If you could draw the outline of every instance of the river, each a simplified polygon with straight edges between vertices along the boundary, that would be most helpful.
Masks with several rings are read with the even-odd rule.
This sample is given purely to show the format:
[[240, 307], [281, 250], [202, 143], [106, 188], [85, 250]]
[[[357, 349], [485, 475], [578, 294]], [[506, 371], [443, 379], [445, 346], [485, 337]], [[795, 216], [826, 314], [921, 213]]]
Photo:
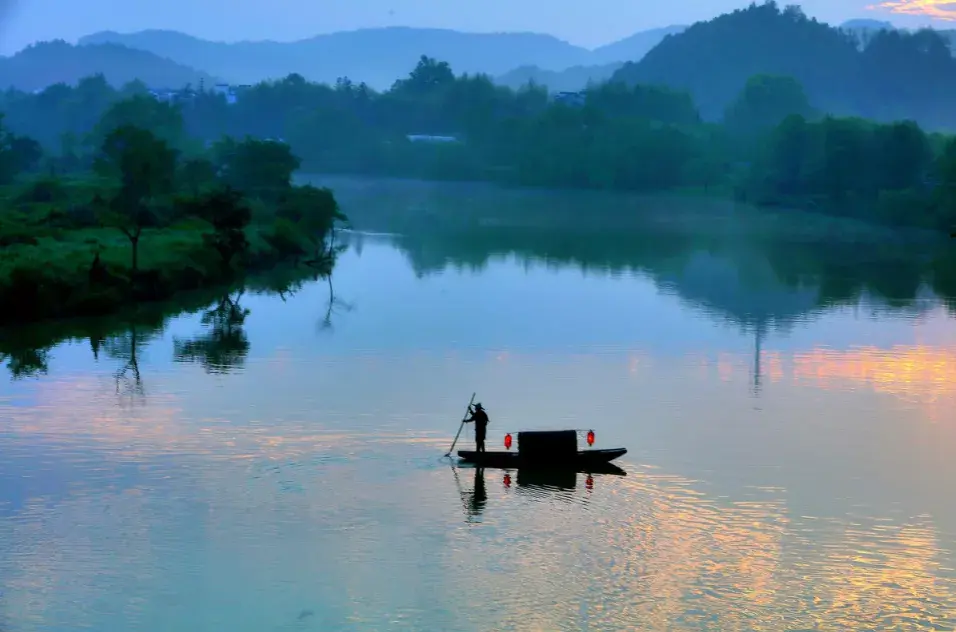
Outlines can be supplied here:
[[[330, 282], [317, 280], [285, 294], [250, 291], [221, 304], [234, 318], [194, 309], [153, 322], [21, 348], [0, 385], [0, 629], [5, 632], [97, 630], [101, 632], [380, 630], [739, 630], [952, 629], [956, 623], [956, 509], [951, 496], [956, 474], [956, 321], [937, 250], [912, 245], [727, 235], [716, 238], [672, 230], [552, 230], [487, 226], [479, 230], [390, 235], [351, 233]], [[473, 390], [490, 413], [489, 447], [500, 446], [505, 432], [541, 428], [594, 429], [597, 447], [627, 447], [622, 476], [579, 474], [570, 480], [529, 480], [517, 472], [456, 468], [443, 459]]]

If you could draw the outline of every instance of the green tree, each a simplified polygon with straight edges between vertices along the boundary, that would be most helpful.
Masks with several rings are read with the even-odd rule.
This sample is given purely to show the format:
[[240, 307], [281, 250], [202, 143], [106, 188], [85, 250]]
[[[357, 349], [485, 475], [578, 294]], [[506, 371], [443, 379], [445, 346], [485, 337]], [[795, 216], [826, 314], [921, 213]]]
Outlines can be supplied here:
[[65, 107], [70, 131], [79, 134], [85, 134], [92, 130], [108, 108], [119, 96], [103, 75], [98, 73], [81, 79], [69, 95]]
[[332, 191], [327, 188], [318, 188], [311, 186], [291, 188], [283, 197], [279, 205], [277, 216], [294, 224], [303, 232], [313, 247], [315, 261], [319, 261], [328, 253], [325, 247], [326, 239], [334, 229], [336, 222], [346, 222], [346, 217], [342, 214]]
[[178, 106], [158, 101], [148, 95], [136, 95], [114, 102], [103, 114], [92, 133], [94, 144], [101, 145], [104, 139], [115, 129], [126, 126], [133, 126], [148, 131], [174, 148], [182, 149], [184, 141], [184, 125], [181, 111]]
[[209, 159], [203, 158], [194, 158], [182, 162], [178, 170], [178, 178], [179, 186], [187, 191], [190, 195], [197, 196], [201, 194], [205, 189], [216, 185], [217, 181], [217, 174], [215, 166]]
[[778, 125], [789, 115], [798, 115], [808, 119], [814, 112], [800, 83], [794, 78], [785, 76], [757, 75], [750, 78], [740, 94], [727, 110], [725, 116], [725, 123], [732, 132], [750, 136], [768, 131]]
[[289, 145], [278, 141], [247, 138], [240, 142], [228, 138], [214, 145], [213, 152], [217, 160], [223, 182], [229, 186], [251, 197], [269, 200], [274, 200], [290, 188], [293, 173], [300, 167], [300, 160], [291, 151]]
[[823, 146], [823, 164], [822, 175], [824, 190], [832, 202], [842, 203], [851, 195], [867, 191], [872, 178], [873, 155], [871, 151], [871, 134], [866, 122], [855, 119], [842, 119], [828, 117], [822, 122]]
[[165, 142], [146, 130], [131, 126], [122, 126], [111, 131], [104, 140], [95, 162], [95, 169], [98, 174], [118, 181], [119, 189], [109, 202], [107, 210], [102, 214], [104, 223], [119, 229], [131, 242], [131, 269], [134, 275], [138, 270], [138, 248], [143, 229], [158, 225], [160, 219], [154, 202], [160, 197], [171, 193], [175, 182], [177, 155]]
[[[935, 192], [939, 215], [938, 224], [941, 228], [952, 231], [956, 234], [956, 138], [950, 138], [937, 159], [935, 167], [937, 184]], [[950, 278], [956, 279], [956, 275], [949, 274]]]
[[876, 177], [879, 188], [890, 190], [900, 190], [922, 186], [931, 167], [933, 155], [926, 135], [914, 121], [901, 121], [889, 125], [879, 126], [875, 131], [877, 167]]
[[443, 61], [441, 62], [422, 54], [416, 66], [405, 79], [397, 80], [392, 88], [392, 92], [402, 94], [420, 96], [434, 94], [451, 86], [455, 81], [455, 76], [449, 64]]
[[771, 134], [768, 145], [770, 177], [770, 183], [777, 193], [787, 196], [792, 196], [806, 193], [805, 175], [811, 158], [811, 135], [814, 130], [808, 124], [805, 118], [798, 114], [793, 114], [784, 119]]
[[4, 114], [0, 111], [0, 184], [8, 184], [21, 173], [35, 169], [42, 156], [42, 149], [38, 142], [31, 138], [16, 135], [7, 130], [4, 126]]
[[621, 118], [639, 118], [666, 123], [685, 125], [694, 125], [700, 123], [700, 116], [692, 99], [688, 93], [675, 91], [664, 87], [639, 85], [629, 86], [621, 82], [607, 82], [587, 89], [587, 102], [589, 106], [597, 108], [610, 117]]
[[294, 114], [290, 119], [287, 136], [290, 140], [290, 146], [309, 168], [324, 171], [375, 171], [380, 164], [376, 146], [381, 142], [381, 133], [367, 125], [355, 110], [329, 105]]
[[219, 253], [223, 268], [229, 268], [234, 259], [247, 251], [249, 244], [245, 231], [251, 220], [251, 211], [244, 201], [241, 193], [233, 189], [225, 187], [201, 195], [184, 203], [187, 213], [202, 218], [210, 224], [212, 231], [203, 235], [204, 244]]

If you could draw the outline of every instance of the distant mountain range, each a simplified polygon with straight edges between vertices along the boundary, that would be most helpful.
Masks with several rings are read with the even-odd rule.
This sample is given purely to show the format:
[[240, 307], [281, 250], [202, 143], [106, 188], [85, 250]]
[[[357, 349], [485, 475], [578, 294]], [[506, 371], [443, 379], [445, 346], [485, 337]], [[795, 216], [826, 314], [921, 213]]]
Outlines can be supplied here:
[[81, 38], [80, 45], [111, 43], [150, 52], [184, 65], [203, 69], [231, 83], [245, 84], [283, 77], [295, 72], [310, 80], [331, 83], [340, 77], [348, 77], [357, 82], [362, 81], [377, 89], [386, 89], [412, 69], [421, 55], [425, 54], [449, 62], [456, 72], [500, 74], [522, 64], [557, 70], [584, 63], [590, 52], [548, 35], [518, 33], [492, 34], [461, 33], [448, 30], [395, 27], [336, 33], [288, 43], [256, 42], [225, 43], [208, 41], [173, 31], [145, 31], [128, 34], [104, 32]]
[[[685, 30], [683, 25], [641, 32], [592, 51], [547, 35], [528, 33], [478, 34], [448, 30], [399, 27], [360, 30], [330, 34], [287, 43], [265, 41], [232, 43], [212, 42], [174, 31], [151, 30], [128, 34], [101, 32], [80, 38], [79, 46], [116, 44], [151, 53], [189, 67], [200, 69], [232, 83], [254, 83], [262, 80], [280, 78], [295, 72], [312, 81], [331, 82], [344, 76], [379, 89], [386, 89], [412, 69], [422, 53], [448, 62], [457, 73], [484, 73], [498, 77], [522, 66], [544, 72], [558, 72], [575, 67], [600, 66], [640, 59], [667, 35]], [[606, 79], [612, 70], [600, 72]]]
[[590, 82], [596, 83], [607, 80], [627, 61], [638, 61], [668, 36], [678, 34], [686, 30], [687, 26], [671, 26], [641, 32], [591, 51], [588, 65], [579, 65], [555, 71], [532, 65], [523, 65], [495, 78], [497, 82], [508, 87], [517, 88], [531, 80], [553, 91], [575, 91], [583, 89]]
[[546, 86], [551, 92], [559, 92], [566, 91], [570, 92], [583, 90], [590, 82], [597, 83], [610, 79], [617, 70], [623, 66], [625, 62], [613, 62], [608, 64], [587, 66], [576, 66], [560, 71], [543, 70], [535, 66], [523, 66], [495, 78], [495, 82], [501, 85], [516, 89], [532, 81], [536, 84]]
[[40, 90], [56, 83], [74, 84], [82, 78], [101, 72], [110, 84], [119, 87], [134, 80], [139, 80], [154, 88], [179, 88], [190, 83], [195, 85], [202, 81], [213, 83], [217, 81], [214, 76], [141, 50], [134, 50], [115, 44], [105, 44], [94, 46], [75, 46], [63, 41], [54, 41], [35, 44], [9, 57], [0, 57], [0, 90], [11, 86], [26, 91]]
[[[365, 82], [377, 89], [386, 89], [412, 69], [422, 53], [450, 63], [456, 73], [486, 73], [501, 84], [516, 87], [532, 80], [556, 91], [583, 89], [588, 83], [609, 80], [627, 62], [638, 62], [667, 38], [682, 36], [689, 27], [678, 25], [643, 31], [591, 51], [548, 35], [529, 33], [465, 33], [451, 30], [402, 27], [366, 29], [322, 35], [294, 42], [252, 41], [229, 43], [208, 41], [176, 31], [149, 30], [126, 34], [104, 31], [81, 38], [76, 47], [59, 41], [37, 44], [7, 58], [0, 57], [0, 88], [10, 86], [32, 90], [60, 81], [73, 83], [80, 78], [100, 71], [114, 85], [136, 78], [155, 88], [177, 87], [190, 83], [223, 81], [234, 84], [248, 84], [298, 73], [310, 80], [333, 83], [339, 76]], [[864, 19], [847, 21], [841, 27], [862, 35], [893, 26], [889, 23]]]

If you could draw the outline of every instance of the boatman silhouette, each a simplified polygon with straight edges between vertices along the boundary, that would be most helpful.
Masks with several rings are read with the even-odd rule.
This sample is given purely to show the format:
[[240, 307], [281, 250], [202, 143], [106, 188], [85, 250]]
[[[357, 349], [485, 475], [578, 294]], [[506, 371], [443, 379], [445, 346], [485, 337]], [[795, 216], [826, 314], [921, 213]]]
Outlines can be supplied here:
[[465, 420], [465, 423], [475, 423], [475, 430], [476, 452], [485, 452], [485, 442], [487, 425], [490, 420], [481, 403], [475, 403], [473, 409], [474, 409], [470, 417]]

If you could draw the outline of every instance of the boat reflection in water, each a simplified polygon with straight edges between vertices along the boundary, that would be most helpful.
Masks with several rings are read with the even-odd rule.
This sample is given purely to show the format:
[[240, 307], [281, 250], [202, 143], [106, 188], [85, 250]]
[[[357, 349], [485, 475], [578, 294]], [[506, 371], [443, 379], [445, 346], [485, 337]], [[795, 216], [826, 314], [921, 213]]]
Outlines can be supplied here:
[[502, 472], [502, 486], [507, 492], [514, 491], [521, 495], [534, 500], [559, 500], [571, 503], [585, 503], [588, 496], [577, 493], [579, 475], [584, 475], [584, 489], [588, 494], [594, 489], [595, 479], [602, 475], [615, 476], [627, 476], [626, 471], [610, 463], [591, 468], [587, 471], [570, 469], [550, 469], [528, 468], [511, 469], [479, 467], [467, 464], [460, 467], [464, 470], [474, 470], [473, 484], [470, 491], [462, 488], [456, 467], [452, 468], [466, 515], [466, 522], [470, 523], [479, 522], [488, 500], [485, 476], [485, 469], [496, 469]]

